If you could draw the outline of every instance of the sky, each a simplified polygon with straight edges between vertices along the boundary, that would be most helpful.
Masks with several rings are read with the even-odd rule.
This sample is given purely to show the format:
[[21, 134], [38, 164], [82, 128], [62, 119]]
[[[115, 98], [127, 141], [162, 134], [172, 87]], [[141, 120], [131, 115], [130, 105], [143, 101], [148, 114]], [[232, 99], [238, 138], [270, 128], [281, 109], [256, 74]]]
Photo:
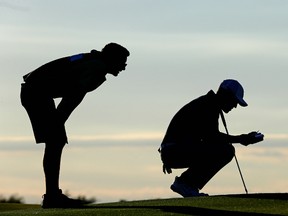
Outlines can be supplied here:
[[[23, 75], [52, 60], [62, 57], [90, 51], [92, 49], [101, 50], [107, 43], [116, 42], [126, 47], [130, 52], [127, 68], [116, 77], [107, 75], [107, 81], [95, 91], [87, 94], [84, 100], [74, 112], [66, 124], [69, 142], [63, 156], [62, 179], [64, 189], [75, 195], [80, 193], [96, 197], [105, 202], [123, 199], [131, 200], [136, 199], [178, 197], [168, 189], [175, 176], [181, 174], [182, 170], [177, 170], [171, 175], [161, 174], [161, 164], [157, 149], [172, 117], [181, 107], [193, 99], [205, 94], [211, 89], [215, 91], [224, 79], [237, 79], [243, 86], [248, 107], [239, 107], [225, 116], [230, 134], [241, 134], [256, 130], [265, 134], [265, 139], [262, 143], [244, 148], [237, 144], [236, 150], [241, 167], [247, 173], [246, 177], [255, 192], [287, 192], [288, 184], [288, 125], [287, 75], [288, 59], [288, 1], [282, 0], [231, 0], [207, 1], [186, 0], [176, 1], [170, 0], [144, 1], [122, 0], [45, 1], [41, 0], [0, 0], [0, 76], [0, 171], [0, 194], [8, 195], [14, 193], [24, 196], [28, 202], [38, 202], [44, 190], [42, 169], [41, 165], [43, 145], [35, 145], [29, 119], [20, 102], [19, 95]], [[233, 161], [212, 179], [204, 189], [211, 194], [244, 192], [236, 166]], [[263, 181], [259, 184], [259, 175]]]

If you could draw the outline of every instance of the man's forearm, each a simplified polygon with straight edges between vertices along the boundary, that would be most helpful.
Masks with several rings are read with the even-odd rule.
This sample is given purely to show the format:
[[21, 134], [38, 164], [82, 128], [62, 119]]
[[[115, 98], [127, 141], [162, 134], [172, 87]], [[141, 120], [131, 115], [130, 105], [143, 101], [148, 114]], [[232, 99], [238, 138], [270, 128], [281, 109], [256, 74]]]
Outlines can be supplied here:
[[81, 94], [67, 97], [63, 97], [59, 104], [57, 108], [58, 115], [61, 121], [63, 121], [64, 124], [66, 121], [69, 117], [75, 108], [80, 104], [83, 99], [85, 95], [85, 94]]

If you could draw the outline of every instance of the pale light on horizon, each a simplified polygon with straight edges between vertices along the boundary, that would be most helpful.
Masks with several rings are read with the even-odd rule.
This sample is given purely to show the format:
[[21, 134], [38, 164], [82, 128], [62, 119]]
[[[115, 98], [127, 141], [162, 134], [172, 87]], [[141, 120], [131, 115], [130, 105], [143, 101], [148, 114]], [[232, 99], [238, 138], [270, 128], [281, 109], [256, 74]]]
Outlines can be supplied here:
[[[120, 140], [118, 141], [141, 140], [157, 140], [162, 139], [165, 133], [165, 131], [163, 132], [147, 132], [125, 133], [113, 133], [109, 134], [89, 135], [73, 135], [69, 136], [69, 140], [74, 141], [115, 141]], [[0, 143], [3, 142], [25, 142], [29, 141], [33, 142], [35, 137], [31, 136], [0, 136]], [[281, 133], [277, 134], [273, 133], [275, 134], [264, 134], [264, 142], [266, 139], [271, 140], [288, 140], [288, 134], [283, 134]]]

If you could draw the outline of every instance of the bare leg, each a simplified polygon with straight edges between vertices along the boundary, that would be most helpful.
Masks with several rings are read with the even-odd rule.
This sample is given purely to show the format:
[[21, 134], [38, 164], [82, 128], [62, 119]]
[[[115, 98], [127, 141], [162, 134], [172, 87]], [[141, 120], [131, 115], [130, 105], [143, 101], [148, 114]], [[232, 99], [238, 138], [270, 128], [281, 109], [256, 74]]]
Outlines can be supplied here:
[[46, 143], [43, 160], [43, 165], [45, 177], [46, 189], [46, 193], [43, 197], [42, 208], [77, 208], [81, 207], [85, 204], [88, 204], [79, 199], [72, 199], [63, 194], [59, 187], [59, 180], [61, 160], [62, 151], [65, 144], [56, 143]]
[[46, 194], [58, 194], [59, 192], [59, 177], [60, 173], [61, 157], [63, 148], [65, 144], [57, 143], [46, 143], [45, 148], [43, 160], [43, 167], [45, 176]]

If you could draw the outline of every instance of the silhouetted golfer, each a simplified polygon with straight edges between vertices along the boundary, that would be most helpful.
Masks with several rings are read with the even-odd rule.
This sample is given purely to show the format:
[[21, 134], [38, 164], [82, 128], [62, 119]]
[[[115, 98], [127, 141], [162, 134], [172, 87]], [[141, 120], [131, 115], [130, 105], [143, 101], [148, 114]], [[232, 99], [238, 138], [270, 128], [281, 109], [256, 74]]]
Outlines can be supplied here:
[[205, 95], [201, 96], [187, 104], [178, 111], [172, 119], [169, 125], [159, 150], [161, 154], [161, 158], [163, 163], [163, 169], [164, 173], [172, 173], [171, 169], [184, 168], [189, 168], [182, 173], [180, 177], [176, 177], [174, 183], [170, 186], [174, 192], [178, 193], [184, 197], [201, 196], [209, 195], [199, 192], [214, 175], [227, 164], [231, 161], [235, 153], [235, 149], [231, 143], [240, 143], [246, 146], [263, 140], [263, 135], [259, 133], [255, 132], [239, 135], [230, 135], [220, 132], [218, 126], [218, 120], [223, 110], [226, 114], [238, 105], [245, 107], [248, 104], [243, 100], [244, 92], [243, 88], [239, 82], [235, 80], [228, 79], [223, 81], [216, 94], [212, 89]]
[[[25, 108], [29, 116], [32, 126], [36, 143], [45, 143], [45, 147], [43, 163], [46, 187], [46, 193], [43, 197], [42, 208], [69, 208], [78, 207], [83, 203], [79, 200], [69, 198], [63, 194], [59, 186], [59, 180], [60, 164], [63, 147], [68, 143], [65, 128], [65, 123], [72, 112], [81, 102], [84, 97], [87, 93], [96, 89], [106, 80], [106, 74], [118, 75], [120, 71], [125, 70], [127, 58], [129, 55], [129, 51], [121, 45], [114, 43], [109, 43], [100, 51], [93, 50], [89, 53], [84, 53], [58, 59], [48, 63], [31, 72], [24, 76], [24, 82], [21, 89], [21, 103]], [[58, 106], [56, 108], [54, 101], [55, 98], [62, 98]]]

